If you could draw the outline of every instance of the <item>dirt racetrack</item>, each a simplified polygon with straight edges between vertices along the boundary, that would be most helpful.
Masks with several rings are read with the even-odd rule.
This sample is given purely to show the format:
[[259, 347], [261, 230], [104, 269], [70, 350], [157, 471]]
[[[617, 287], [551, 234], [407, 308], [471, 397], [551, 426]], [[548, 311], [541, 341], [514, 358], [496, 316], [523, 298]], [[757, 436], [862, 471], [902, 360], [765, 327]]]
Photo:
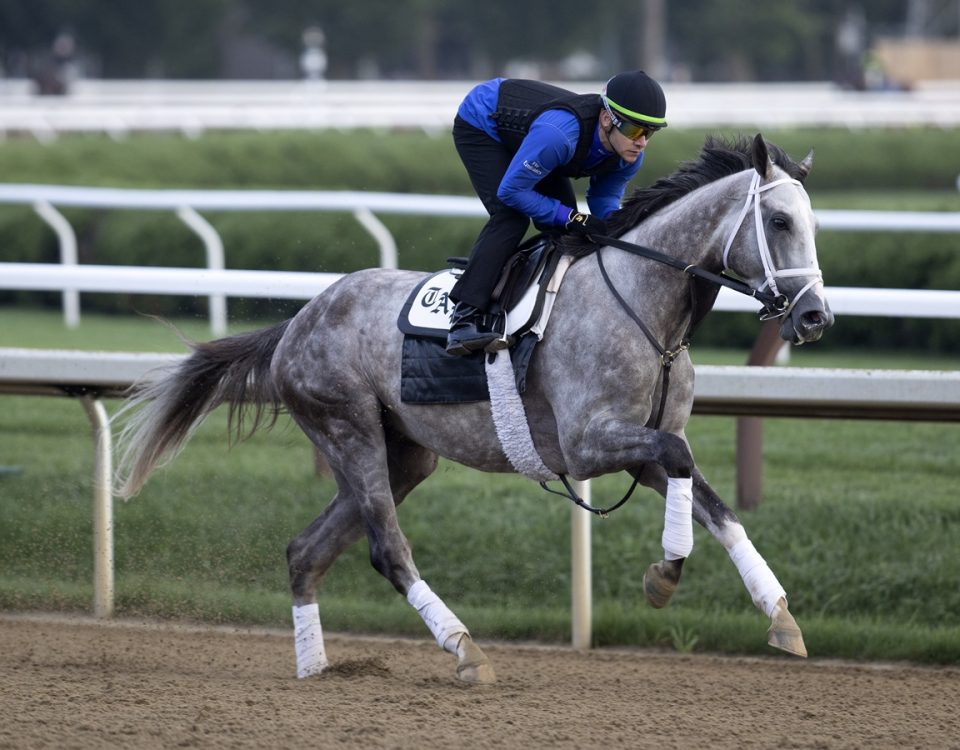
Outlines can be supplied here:
[[431, 642], [327, 635], [330, 669], [320, 677], [298, 682], [294, 676], [292, 633], [170, 626], [127, 622], [99, 624], [91, 620], [0, 614], [0, 748], [202, 747], [207, 748], [625, 748], [960, 748], [960, 668], [931, 668], [902, 665], [867, 665], [782, 658], [746, 659], [627, 650], [578, 652], [568, 648], [482, 644], [499, 672], [497, 686], [468, 689], [453, 679], [455, 660]]

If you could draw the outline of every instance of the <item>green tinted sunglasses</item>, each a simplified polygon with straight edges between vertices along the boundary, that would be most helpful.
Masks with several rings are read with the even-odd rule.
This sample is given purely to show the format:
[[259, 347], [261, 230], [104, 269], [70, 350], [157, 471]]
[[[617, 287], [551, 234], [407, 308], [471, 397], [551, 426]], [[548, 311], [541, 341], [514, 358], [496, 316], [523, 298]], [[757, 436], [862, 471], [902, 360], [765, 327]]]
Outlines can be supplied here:
[[614, 125], [628, 140], [635, 141], [643, 137], [647, 139], [651, 138], [661, 128], [648, 125], [642, 125], [618, 116], [609, 108], [608, 112]]

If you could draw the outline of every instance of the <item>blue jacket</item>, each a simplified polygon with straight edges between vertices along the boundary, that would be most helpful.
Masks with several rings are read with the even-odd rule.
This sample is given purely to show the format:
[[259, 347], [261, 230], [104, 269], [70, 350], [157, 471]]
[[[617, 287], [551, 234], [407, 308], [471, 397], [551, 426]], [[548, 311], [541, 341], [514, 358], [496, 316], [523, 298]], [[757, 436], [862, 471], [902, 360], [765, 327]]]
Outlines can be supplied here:
[[[535, 185], [550, 173], [568, 164], [574, 157], [580, 135], [580, 122], [574, 113], [565, 108], [544, 110], [530, 125], [528, 132], [519, 145], [498, 189], [498, 198], [507, 205], [528, 216], [541, 225], [564, 225], [572, 208], [536, 192]], [[643, 153], [633, 164], [619, 160], [620, 168], [590, 177], [587, 192], [587, 202], [592, 214], [605, 217], [618, 208], [627, 185], [643, 163]], [[504, 143], [493, 115], [497, 110], [502, 77], [476, 85], [468, 94], [458, 109], [458, 115], [469, 124], [484, 132], [497, 142]], [[595, 130], [585, 166], [589, 168], [609, 158], [612, 154], [601, 146], [599, 131]]]

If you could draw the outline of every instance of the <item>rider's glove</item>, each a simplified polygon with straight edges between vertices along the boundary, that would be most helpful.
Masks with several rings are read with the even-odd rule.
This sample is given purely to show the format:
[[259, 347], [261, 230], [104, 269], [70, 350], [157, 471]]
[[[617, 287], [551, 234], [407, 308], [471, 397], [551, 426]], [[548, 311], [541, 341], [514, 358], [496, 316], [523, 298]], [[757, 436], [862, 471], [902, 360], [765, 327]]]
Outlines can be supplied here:
[[571, 210], [565, 225], [565, 230], [570, 233], [579, 235], [588, 239], [593, 240], [593, 235], [598, 235], [602, 236], [608, 234], [608, 229], [604, 220], [592, 215], [579, 212], [575, 210]]

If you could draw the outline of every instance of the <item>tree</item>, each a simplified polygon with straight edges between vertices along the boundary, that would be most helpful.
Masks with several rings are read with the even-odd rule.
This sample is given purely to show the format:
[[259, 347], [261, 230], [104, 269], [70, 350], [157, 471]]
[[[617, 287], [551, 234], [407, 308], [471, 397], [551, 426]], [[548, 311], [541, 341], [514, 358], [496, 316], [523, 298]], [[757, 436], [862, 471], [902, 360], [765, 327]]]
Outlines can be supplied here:
[[[330, 79], [362, 76], [475, 79], [504, 72], [509, 61], [521, 59], [552, 65], [579, 51], [598, 57], [605, 72], [652, 65], [650, 49], [661, 45], [669, 62], [690, 68], [694, 80], [830, 80], [834, 67], [836, 27], [851, 0], [741, 0], [733, 4], [711, 0], [608, 0], [588, 6], [581, 0], [515, 0], [511, 3], [458, 0], [349, 0], [135, 0], [0, 0], [0, 61], [8, 72], [21, 73], [24, 58], [48, 54], [54, 37], [66, 27], [72, 30], [81, 52], [97, 62], [96, 73], [105, 77], [220, 77], [224, 69], [225, 52], [241, 35], [281, 51], [292, 62], [300, 58], [304, 30], [313, 25], [324, 29]], [[873, 0], [864, 4], [869, 29], [890, 29], [903, 26], [906, 0]], [[665, 33], [661, 39], [648, 21], [650, 8], [663, 10]]]
[[69, 29], [77, 40], [79, 52], [95, 62], [98, 74], [104, 77], [143, 77], [151, 73], [176, 77], [216, 77], [219, 60], [217, 28], [229, 3], [225, 0], [194, 0], [188, 3], [165, 0], [139, 0], [132, 2], [93, 0], [4, 0], [0, 5], [0, 51], [8, 59], [15, 56], [43, 57], [59, 31]]

